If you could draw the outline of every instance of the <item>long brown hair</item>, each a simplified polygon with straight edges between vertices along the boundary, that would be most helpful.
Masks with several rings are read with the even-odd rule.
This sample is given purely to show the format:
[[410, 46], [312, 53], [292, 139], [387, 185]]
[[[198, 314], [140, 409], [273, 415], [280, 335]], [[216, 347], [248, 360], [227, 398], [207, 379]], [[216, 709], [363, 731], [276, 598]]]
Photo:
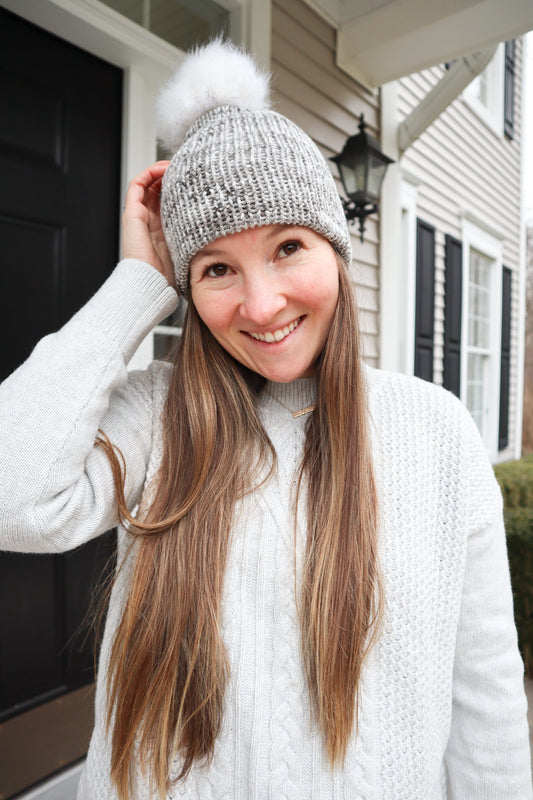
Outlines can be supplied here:
[[[137, 757], [163, 799], [167, 790], [170, 762], [177, 753], [183, 761], [178, 780], [186, 776], [195, 761], [211, 758], [222, 721], [224, 692], [228, 676], [228, 659], [220, 631], [221, 596], [234, 508], [238, 499], [268, 477], [275, 464], [274, 450], [256, 414], [256, 398], [262, 382], [242, 368], [213, 338], [190, 303], [185, 322], [181, 345], [177, 352], [163, 416], [164, 450], [152, 504], [142, 522], [131, 517], [125, 502], [123, 468], [112, 445], [103, 434], [97, 442], [107, 454], [113, 467], [120, 517], [135, 539], [136, 551], [130, 591], [112, 646], [108, 677], [108, 727], [113, 726], [111, 772], [121, 800], [131, 796]], [[363, 661], [377, 631], [382, 609], [382, 592], [377, 553], [377, 504], [367, 424], [367, 412], [355, 302], [347, 266], [339, 259], [339, 298], [331, 329], [317, 367], [317, 405], [309, 420], [297, 491], [307, 486], [307, 545], [299, 600], [304, 660], [311, 700], [331, 764], [342, 763], [357, 717], [358, 689]]]

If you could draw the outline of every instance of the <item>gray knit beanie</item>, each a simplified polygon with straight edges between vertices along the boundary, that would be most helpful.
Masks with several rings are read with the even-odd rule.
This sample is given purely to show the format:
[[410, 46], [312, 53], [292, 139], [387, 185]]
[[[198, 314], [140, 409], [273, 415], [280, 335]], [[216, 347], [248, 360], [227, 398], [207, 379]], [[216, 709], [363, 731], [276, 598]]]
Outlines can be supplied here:
[[252, 59], [231, 44], [216, 40], [188, 55], [161, 94], [158, 103], [158, 134], [164, 145], [174, 155], [164, 177], [161, 200], [161, 219], [167, 243], [175, 268], [177, 286], [182, 295], [187, 293], [190, 262], [197, 252], [215, 239], [253, 227], [275, 224], [287, 224], [308, 227], [327, 238], [348, 264], [352, 257], [351, 241], [342, 205], [329, 167], [315, 144], [299, 127], [283, 116], [267, 108], [268, 77], [259, 71]]

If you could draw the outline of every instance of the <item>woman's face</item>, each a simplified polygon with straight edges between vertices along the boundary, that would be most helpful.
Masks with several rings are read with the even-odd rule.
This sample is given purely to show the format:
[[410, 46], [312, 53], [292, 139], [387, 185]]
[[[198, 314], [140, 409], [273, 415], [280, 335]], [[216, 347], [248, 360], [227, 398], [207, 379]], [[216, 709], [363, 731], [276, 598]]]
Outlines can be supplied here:
[[190, 276], [191, 298], [202, 320], [225, 350], [245, 366], [272, 381], [285, 382], [313, 375], [315, 363], [324, 346], [337, 303], [339, 287], [337, 258], [329, 242], [310, 229], [294, 226], [272, 225], [247, 230], [218, 239], [199, 252], [191, 263]]

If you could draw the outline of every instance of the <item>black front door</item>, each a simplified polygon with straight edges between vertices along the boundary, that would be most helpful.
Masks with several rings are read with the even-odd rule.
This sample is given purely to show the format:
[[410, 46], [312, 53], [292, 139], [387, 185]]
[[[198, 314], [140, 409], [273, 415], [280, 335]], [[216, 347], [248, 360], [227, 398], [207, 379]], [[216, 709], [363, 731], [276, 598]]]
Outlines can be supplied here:
[[[0, 8], [0, 301], [0, 379], [4, 378], [26, 358], [39, 338], [61, 326], [99, 287], [116, 263], [118, 248], [122, 82], [122, 71]], [[58, 698], [67, 706], [65, 696], [93, 680], [92, 645], [77, 633], [89, 607], [92, 582], [109, 556], [109, 543], [104, 540], [59, 557], [0, 553], [0, 797], [6, 798], [72, 760], [73, 750], [62, 746], [61, 723], [54, 716], [56, 730], [41, 731], [43, 736], [57, 738], [58, 746], [45, 764], [35, 765], [40, 760], [26, 754], [26, 763], [16, 766], [11, 749], [10, 721], [28, 719], [29, 732], [33, 712]]]

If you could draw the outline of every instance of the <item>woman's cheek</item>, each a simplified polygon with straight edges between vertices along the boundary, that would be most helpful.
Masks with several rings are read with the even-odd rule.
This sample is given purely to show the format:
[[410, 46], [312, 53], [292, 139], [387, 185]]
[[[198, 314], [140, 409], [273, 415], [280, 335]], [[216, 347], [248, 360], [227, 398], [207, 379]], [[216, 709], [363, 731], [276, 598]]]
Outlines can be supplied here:
[[192, 298], [198, 312], [205, 325], [211, 330], [218, 330], [229, 326], [236, 310], [236, 304], [227, 293], [216, 291], [202, 291]]

